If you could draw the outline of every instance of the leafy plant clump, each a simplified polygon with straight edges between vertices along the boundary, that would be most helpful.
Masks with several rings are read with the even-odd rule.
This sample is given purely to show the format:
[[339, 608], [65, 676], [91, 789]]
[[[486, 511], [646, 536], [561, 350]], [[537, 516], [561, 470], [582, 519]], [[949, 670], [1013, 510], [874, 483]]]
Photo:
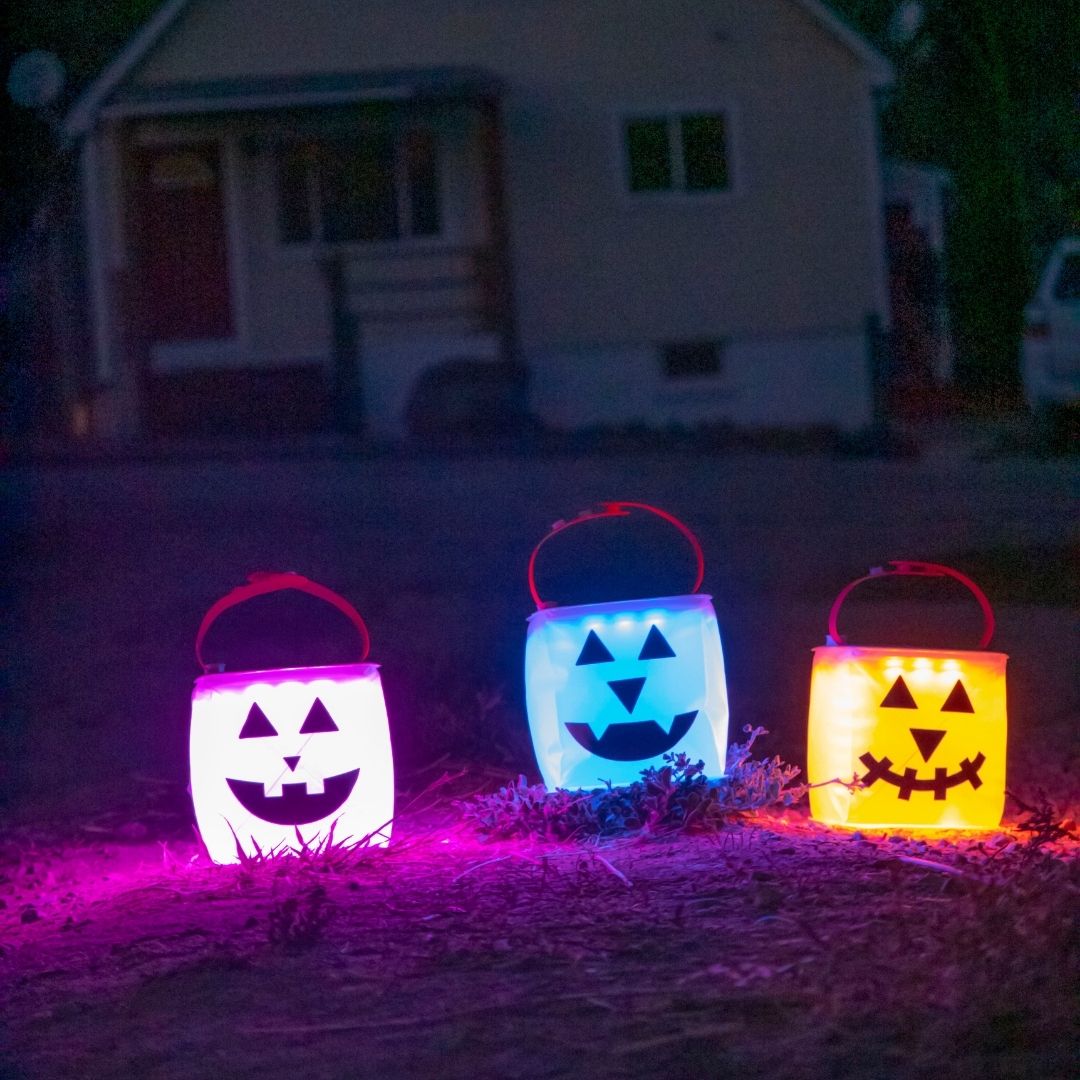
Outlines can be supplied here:
[[777, 757], [758, 759], [752, 758], [753, 743], [768, 731], [746, 726], [747, 741], [729, 746], [725, 777], [713, 781], [703, 775], [703, 761], [693, 762], [684, 754], [665, 753], [663, 766], [643, 769], [640, 780], [625, 786], [608, 785], [588, 792], [559, 789], [550, 792], [541, 784], [529, 785], [524, 776], [495, 792], [455, 803], [464, 818], [491, 839], [531, 838], [554, 840], [668, 832], [716, 832], [741, 815], [772, 805], [791, 806], [805, 794], [805, 785], [791, 786], [801, 770]]

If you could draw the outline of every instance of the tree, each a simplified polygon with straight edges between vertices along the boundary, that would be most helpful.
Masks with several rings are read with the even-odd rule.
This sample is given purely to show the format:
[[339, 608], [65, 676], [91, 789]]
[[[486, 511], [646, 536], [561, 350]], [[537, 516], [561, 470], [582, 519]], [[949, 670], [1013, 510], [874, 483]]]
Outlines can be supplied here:
[[1080, 0], [921, 0], [832, 0], [836, 9], [889, 55], [897, 66], [897, 85], [882, 115], [882, 139], [888, 155], [943, 166], [954, 175], [956, 200], [947, 251], [946, 270], [957, 350], [956, 374], [960, 386], [974, 403], [993, 407], [1015, 401], [1023, 312], [1042, 255], [1059, 235], [1080, 229], [1080, 115], [1076, 96], [1080, 66]]
[[[159, 0], [47, 0], [7, 0], [0, 10], [0, 68], [5, 78], [15, 57], [36, 48], [55, 52], [66, 66], [67, 86], [59, 108], [66, 108], [89, 81], [107, 64], [143, 21], [159, 6]], [[55, 169], [55, 137], [45, 122], [33, 112], [15, 105], [6, 94], [0, 94], [0, 122], [6, 138], [0, 142], [0, 188], [6, 196], [0, 202], [0, 249], [6, 248], [25, 228]]]

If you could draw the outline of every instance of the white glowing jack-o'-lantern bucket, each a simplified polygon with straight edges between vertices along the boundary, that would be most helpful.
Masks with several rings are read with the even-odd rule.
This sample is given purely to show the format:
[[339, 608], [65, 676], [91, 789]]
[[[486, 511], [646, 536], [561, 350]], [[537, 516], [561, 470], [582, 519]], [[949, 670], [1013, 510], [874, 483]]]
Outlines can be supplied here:
[[[218, 863], [237, 863], [240, 849], [248, 855], [294, 850], [327, 842], [384, 844], [389, 840], [394, 801], [394, 775], [387, 714], [377, 665], [365, 662], [369, 648], [368, 630], [356, 610], [338, 594], [298, 574], [259, 574], [215, 603], [203, 619], [196, 640], [196, 656], [206, 673], [194, 682], [190, 739], [191, 791], [198, 828], [211, 858]], [[203, 661], [202, 642], [212, 622], [227, 609], [251, 598], [282, 590], [298, 590], [327, 601], [351, 619], [361, 637], [360, 663], [236, 672], [214, 671]]]
[[[845, 587], [834, 602], [829, 618], [829, 645], [814, 649], [808, 733], [808, 781], [822, 785], [809, 791], [812, 817], [835, 826], [988, 829], [999, 826], [1004, 806], [1007, 736], [1005, 654], [983, 651], [993, 635], [994, 619], [988, 600], [975, 583], [961, 573], [937, 564], [904, 561], [888, 563], [892, 569], [877, 568]], [[848, 645], [837, 628], [839, 609], [851, 590], [864, 581], [889, 575], [949, 576], [965, 584], [979, 602], [985, 621], [978, 652]], [[861, 785], [853, 789], [829, 781], [856, 777]]]
[[[557, 522], [532, 552], [528, 572], [530, 589], [538, 610], [529, 619], [525, 659], [527, 711], [534, 749], [542, 777], [549, 788], [591, 789], [608, 781], [619, 786], [638, 780], [643, 769], [663, 765], [664, 753], [685, 753], [692, 761], [703, 760], [705, 775], [716, 778], [723, 776], [727, 739], [728, 709], [723, 656], [716, 616], [709, 596], [697, 594], [705, 568], [698, 538], [680, 521], [664, 511], [638, 502], [607, 503], [568, 522]], [[598, 518], [628, 516], [633, 509], [651, 512], [676, 527], [691, 544], [697, 563], [697, 574], [690, 595], [558, 607], [541, 599], [535, 581], [536, 558], [543, 544], [569, 526]]]

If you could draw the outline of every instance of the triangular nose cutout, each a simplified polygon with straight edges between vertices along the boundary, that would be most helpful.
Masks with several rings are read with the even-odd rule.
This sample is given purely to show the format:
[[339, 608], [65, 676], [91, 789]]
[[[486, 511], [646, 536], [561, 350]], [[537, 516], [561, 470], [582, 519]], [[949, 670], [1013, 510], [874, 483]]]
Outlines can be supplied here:
[[641, 677], [610, 681], [608, 684], [625, 708], [628, 713], [633, 712], [647, 678]]
[[946, 732], [942, 730], [911, 728], [910, 731], [924, 761], [928, 761], [938, 747]]
[[295, 756], [287, 756], [283, 758], [290, 771], [294, 771], [300, 759], [299, 755]]

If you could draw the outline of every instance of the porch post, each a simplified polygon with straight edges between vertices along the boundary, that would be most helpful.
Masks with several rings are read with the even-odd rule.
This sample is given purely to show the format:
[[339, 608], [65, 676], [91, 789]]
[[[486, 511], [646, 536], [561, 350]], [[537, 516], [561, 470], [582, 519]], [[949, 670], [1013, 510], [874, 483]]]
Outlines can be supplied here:
[[139, 167], [131, 125], [123, 124], [117, 130], [119, 166], [118, 193], [123, 251], [122, 265], [112, 272], [111, 281], [115, 299], [116, 338], [119, 348], [119, 363], [114, 373], [119, 397], [118, 406], [121, 418], [117, 426], [123, 434], [147, 437], [155, 432], [155, 420], [150, 390], [151, 368], [151, 341], [147, 315], [154, 301], [145, 280], [144, 268], [140, 264], [141, 232], [145, 215], [139, 201], [141, 197]]
[[505, 186], [504, 134], [500, 99], [494, 95], [485, 95], [479, 102], [484, 199], [488, 214], [490, 233], [490, 249], [484, 270], [484, 287], [492, 321], [500, 336], [501, 357], [505, 361], [517, 361], [518, 345], [510, 250], [510, 238]]
[[359, 351], [359, 320], [350, 309], [346, 258], [339, 249], [333, 248], [318, 260], [325, 279], [330, 303], [332, 346], [332, 404], [335, 427], [340, 433], [363, 436], [365, 428], [364, 402]]

